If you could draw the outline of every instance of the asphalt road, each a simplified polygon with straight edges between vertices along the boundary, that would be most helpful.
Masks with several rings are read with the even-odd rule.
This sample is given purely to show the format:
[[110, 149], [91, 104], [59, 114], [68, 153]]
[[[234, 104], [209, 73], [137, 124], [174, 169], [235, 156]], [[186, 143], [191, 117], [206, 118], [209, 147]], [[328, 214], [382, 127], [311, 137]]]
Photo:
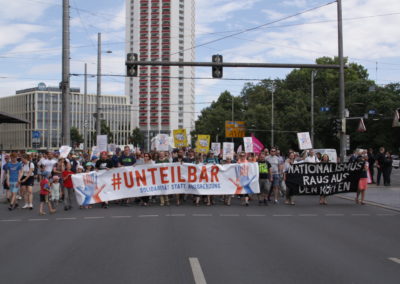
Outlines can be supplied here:
[[136, 206], [130, 207], [112, 206], [108, 209], [95, 208], [87, 210], [60, 211], [53, 215], [39, 216], [37, 211], [16, 210], [12, 212], [6, 211], [6, 205], [0, 205], [0, 275], [1, 283], [194, 283], [212, 283], [400, 283], [400, 213], [376, 207], [356, 205], [347, 200], [331, 197], [328, 206], [319, 206], [317, 197], [296, 198], [297, 206], [274, 205], [259, 206], [254, 203], [249, 207], [241, 207], [237, 200], [230, 208], [222, 205], [194, 207], [188, 202], [182, 206], [159, 207], [155, 205], [147, 208]]

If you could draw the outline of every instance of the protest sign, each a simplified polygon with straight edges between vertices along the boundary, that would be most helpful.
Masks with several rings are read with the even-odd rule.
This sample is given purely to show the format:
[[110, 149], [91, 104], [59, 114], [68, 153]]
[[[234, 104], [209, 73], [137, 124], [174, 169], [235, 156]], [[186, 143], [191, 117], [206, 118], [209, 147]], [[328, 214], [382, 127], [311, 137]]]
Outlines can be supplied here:
[[300, 132], [302, 133], [297, 133], [298, 140], [299, 146], [300, 149], [303, 150], [311, 149], [313, 148], [311, 139], [310, 138], [309, 132]]
[[96, 145], [98, 148], [100, 152], [105, 151], [107, 151], [107, 135], [97, 135]]
[[221, 143], [219, 143], [213, 142], [211, 145], [211, 150], [214, 155], [218, 156], [221, 152]]
[[155, 147], [157, 151], [169, 151], [169, 136], [166, 134], [159, 134], [155, 137], [154, 144], [155, 142]]
[[59, 155], [60, 158], [67, 158], [68, 155], [72, 149], [72, 147], [64, 145], [65, 146], [61, 146], [59, 150], [60, 154]]
[[244, 137], [243, 140], [244, 140], [244, 144], [245, 152], [248, 153], [253, 153], [253, 141], [252, 137]]
[[233, 159], [234, 157], [234, 143], [232, 142], [224, 142], [223, 145], [223, 159], [226, 160], [228, 158]]
[[199, 153], [208, 153], [210, 146], [210, 135], [199, 135], [197, 136], [196, 147], [196, 152]]
[[339, 193], [356, 192], [358, 188], [358, 183], [363, 169], [364, 163], [362, 162], [357, 162], [355, 163], [340, 164], [330, 163], [305, 163], [293, 164], [288, 170], [286, 177], [286, 185], [291, 195], [330, 195]]
[[255, 194], [259, 193], [259, 186], [258, 175], [259, 171], [257, 163], [234, 164], [224, 165], [203, 165], [172, 163], [167, 163], [163, 164], [155, 164], [141, 165], [133, 167], [123, 167], [95, 172], [72, 175], [73, 184], [76, 192], [77, 201], [81, 205], [86, 205], [90, 204], [135, 197], [177, 194], [212, 195]]
[[101, 152], [97, 146], [93, 146], [92, 149], [91, 155], [91, 159], [94, 157], [100, 158], [100, 152]]
[[184, 147], [188, 147], [188, 143], [187, 138], [186, 129], [175, 129], [177, 130], [173, 130], [173, 135], [174, 143], [175, 147], [179, 148]]

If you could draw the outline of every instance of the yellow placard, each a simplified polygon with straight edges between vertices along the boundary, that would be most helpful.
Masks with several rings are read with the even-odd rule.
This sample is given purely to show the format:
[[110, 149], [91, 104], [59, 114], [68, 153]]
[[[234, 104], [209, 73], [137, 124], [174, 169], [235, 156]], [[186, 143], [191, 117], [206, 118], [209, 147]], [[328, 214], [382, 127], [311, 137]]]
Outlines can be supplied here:
[[210, 144], [210, 135], [199, 135], [197, 136], [196, 147], [196, 153], [203, 153], [207, 154], [209, 150]]
[[226, 138], [241, 138], [245, 137], [246, 131], [245, 121], [226, 121], [225, 124], [225, 134]]
[[177, 130], [173, 130], [173, 135], [175, 147], [179, 148], [184, 147], [188, 147], [188, 143], [187, 138], [186, 129], [175, 129]]

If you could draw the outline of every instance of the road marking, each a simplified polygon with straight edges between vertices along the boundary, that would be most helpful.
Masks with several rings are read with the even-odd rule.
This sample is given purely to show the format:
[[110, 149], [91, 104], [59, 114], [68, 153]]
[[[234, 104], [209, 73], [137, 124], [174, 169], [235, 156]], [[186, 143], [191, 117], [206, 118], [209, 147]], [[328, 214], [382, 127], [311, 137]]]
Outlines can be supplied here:
[[140, 218], [153, 217], [157, 217], [160, 215], [139, 215], [138, 217]]
[[389, 258], [388, 259], [398, 264], [400, 264], [400, 258], [391, 257]]
[[271, 216], [278, 217], [289, 217], [294, 215], [291, 214], [274, 214]]
[[192, 216], [199, 217], [209, 217], [213, 215], [211, 214], [192, 214]]
[[206, 284], [206, 281], [200, 264], [198, 258], [194, 257], [189, 257], [189, 260], [194, 278], [195, 284]]
[[185, 214], [166, 214], [167, 217], [184, 217], [187, 215]]
[[220, 216], [225, 217], [237, 217], [241, 215], [237, 214], [220, 214]]
[[344, 216], [344, 214], [340, 213], [332, 213], [328, 214], [325, 214], [325, 216]]
[[247, 217], [264, 217], [267, 215], [263, 214], [246, 214]]
[[111, 216], [111, 218], [132, 218], [132, 216]]
[[72, 218], [56, 218], [56, 220], [75, 220], [78, 218], [74, 217], [70, 217]]
[[50, 219], [28, 219], [28, 221], [47, 221]]
[[399, 214], [389, 214], [385, 213], [387, 214], [375, 214], [378, 216], [396, 216]]
[[353, 214], [350, 215], [354, 216], [370, 216], [370, 214], [360, 213], [357, 213]]
[[319, 215], [316, 214], [299, 214], [299, 216], [304, 217], [314, 217]]
[[103, 219], [106, 217], [84, 217], [84, 219], [90, 219], [88, 220], [95, 219]]
[[0, 220], [2, 222], [19, 222], [22, 220], [20, 219], [12, 219], [8, 220]]

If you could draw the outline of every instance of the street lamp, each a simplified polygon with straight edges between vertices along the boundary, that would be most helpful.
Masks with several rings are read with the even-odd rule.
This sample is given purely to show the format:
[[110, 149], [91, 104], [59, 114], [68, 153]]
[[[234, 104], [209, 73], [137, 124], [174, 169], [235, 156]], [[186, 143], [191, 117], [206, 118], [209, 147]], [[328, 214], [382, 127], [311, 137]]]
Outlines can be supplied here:
[[316, 70], [312, 70], [311, 75], [311, 134], [311, 139], [313, 147], [315, 147], [314, 142], [314, 80], [316, 76], [318, 71]]

